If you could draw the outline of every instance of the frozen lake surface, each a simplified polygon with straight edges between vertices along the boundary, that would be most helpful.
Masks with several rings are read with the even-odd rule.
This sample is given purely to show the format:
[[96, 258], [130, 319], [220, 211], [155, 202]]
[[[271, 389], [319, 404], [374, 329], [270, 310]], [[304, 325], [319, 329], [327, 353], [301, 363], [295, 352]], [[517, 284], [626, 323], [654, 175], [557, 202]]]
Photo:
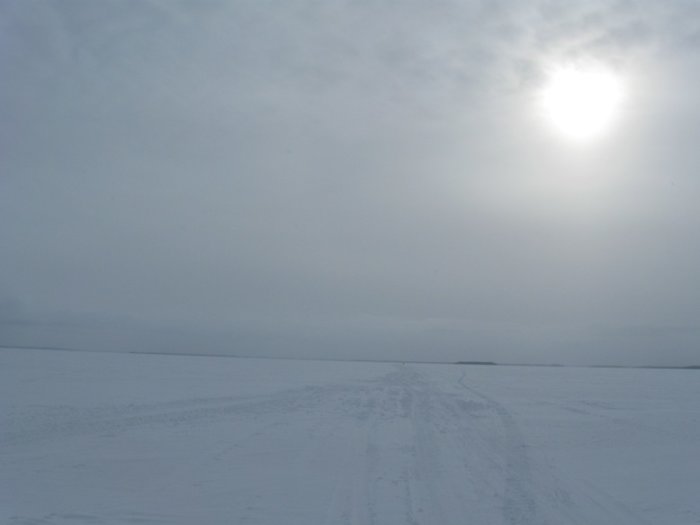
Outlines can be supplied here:
[[681, 525], [700, 524], [700, 371], [511, 367], [333, 362], [71, 352], [0, 349], [0, 524], [171, 524], [382, 524], [624, 525], [628, 524]]

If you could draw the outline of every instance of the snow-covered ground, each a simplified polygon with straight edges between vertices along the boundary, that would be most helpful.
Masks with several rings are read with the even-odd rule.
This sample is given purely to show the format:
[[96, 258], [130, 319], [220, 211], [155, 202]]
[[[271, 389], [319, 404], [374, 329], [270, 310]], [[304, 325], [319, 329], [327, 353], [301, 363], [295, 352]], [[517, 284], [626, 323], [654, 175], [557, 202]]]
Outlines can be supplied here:
[[700, 371], [506, 367], [326, 362], [17, 350], [0, 350], [0, 524], [126, 524], [130, 523], [219, 524], [498, 524], [683, 525], [700, 523]]

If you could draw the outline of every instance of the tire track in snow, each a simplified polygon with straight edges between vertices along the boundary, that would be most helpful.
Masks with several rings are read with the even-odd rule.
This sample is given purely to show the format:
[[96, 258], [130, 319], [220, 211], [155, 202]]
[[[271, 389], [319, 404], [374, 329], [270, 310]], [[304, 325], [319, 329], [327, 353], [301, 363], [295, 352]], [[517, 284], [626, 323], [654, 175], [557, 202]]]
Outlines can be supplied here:
[[327, 507], [324, 513], [324, 524], [329, 525], [333, 524], [352, 525], [373, 525], [377, 523], [376, 496], [373, 491], [376, 475], [374, 471], [375, 465], [380, 459], [376, 450], [377, 402], [376, 395], [373, 389], [355, 386], [342, 388], [327, 400], [329, 410], [339, 412], [347, 417], [344, 422], [347, 426], [342, 428], [342, 439], [346, 445], [343, 459], [340, 463], [333, 481], [334, 487]]
[[509, 525], [537, 525], [549, 523], [585, 525], [595, 524], [636, 525], [649, 525], [647, 521], [612, 495], [580, 480], [576, 482], [569, 481], [569, 488], [551, 472], [547, 472], [549, 463], [545, 457], [537, 457], [538, 470], [533, 471], [525, 440], [513, 416], [503, 405], [472, 387], [466, 385], [466, 373], [462, 372], [458, 382], [460, 386], [481, 400], [498, 416], [505, 431], [506, 445], [505, 453], [506, 475], [502, 512], [504, 522]]
[[462, 372], [458, 382], [461, 387], [480, 399], [499, 417], [505, 432], [505, 460], [506, 468], [505, 489], [503, 497], [503, 517], [506, 523], [512, 525], [531, 525], [544, 522], [537, 519], [537, 501], [532, 489], [534, 485], [531, 473], [530, 462], [527, 451], [527, 446], [514, 418], [504, 406], [465, 383], [466, 372]]

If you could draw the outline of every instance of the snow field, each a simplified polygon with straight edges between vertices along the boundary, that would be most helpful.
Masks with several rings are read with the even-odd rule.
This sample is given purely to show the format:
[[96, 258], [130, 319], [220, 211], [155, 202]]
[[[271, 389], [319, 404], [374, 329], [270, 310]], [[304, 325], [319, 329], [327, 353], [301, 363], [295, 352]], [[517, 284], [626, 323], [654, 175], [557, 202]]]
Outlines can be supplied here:
[[201, 524], [501, 524], [505, 525], [564, 524], [700, 524], [700, 371], [506, 367], [332, 362], [15, 350], [0, 352], [0, 523], [19, 524], [146, 523]]

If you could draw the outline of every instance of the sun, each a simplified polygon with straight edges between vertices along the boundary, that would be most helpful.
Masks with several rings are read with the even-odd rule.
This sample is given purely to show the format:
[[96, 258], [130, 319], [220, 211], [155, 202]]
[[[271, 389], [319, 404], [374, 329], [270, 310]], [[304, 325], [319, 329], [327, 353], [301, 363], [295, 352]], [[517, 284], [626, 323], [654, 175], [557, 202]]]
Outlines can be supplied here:
[[619, 115], [624, 94], [622, 81], [614, 72], [601, 66], [582, 66], [568, 65], [554, 68], [550, 71], [546, 82], [540, 93], [540, 105], [544, 115], [559, 133], [565, 137], [576, 141], [585, 142], [600, 138], [610, 132]]

